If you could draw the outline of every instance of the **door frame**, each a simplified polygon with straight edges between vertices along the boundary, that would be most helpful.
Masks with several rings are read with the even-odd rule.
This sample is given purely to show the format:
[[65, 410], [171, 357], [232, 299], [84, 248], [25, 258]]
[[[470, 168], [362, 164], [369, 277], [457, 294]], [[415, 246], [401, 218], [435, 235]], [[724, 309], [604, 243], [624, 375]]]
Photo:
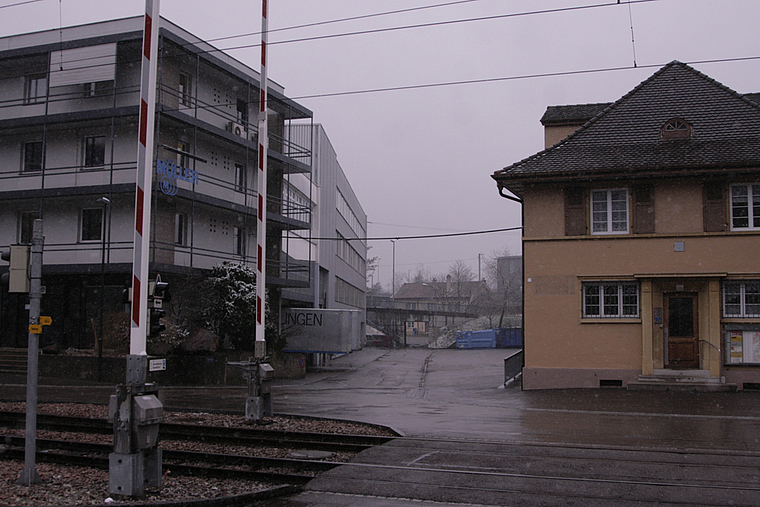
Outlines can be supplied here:
[[[664, 344], [665, 360], [664, 365], [666, 369], [700, 369], [701, 365], [701, 359], [699, 343], [699, 292], [665, 292], [663, 295], [663, 312]], [[670, 323], [670, 298], [688, 298], [692, 299], [693, 311], [693, 343], [695, 360], [686, 365], [674, 364], [671, 356], [669, 327]]]

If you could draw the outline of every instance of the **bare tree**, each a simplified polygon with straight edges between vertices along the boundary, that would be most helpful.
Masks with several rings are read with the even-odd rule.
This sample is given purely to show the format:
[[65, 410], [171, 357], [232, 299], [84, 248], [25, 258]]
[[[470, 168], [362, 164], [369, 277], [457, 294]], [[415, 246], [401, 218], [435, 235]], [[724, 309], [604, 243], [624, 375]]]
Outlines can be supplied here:
[[433, 277], [432, 276], [429, 269], [423, 264], [418, 264], [412, 281], [415, 283], [422, 283], [431, 281]]
[[493, 252], [491, 257], [486, 259], [486, 274], [489, 284], [493, 288], [494, 302], [494, 307], [499, 313], [499, 320], [498, 327], [504, 327], [505, 317], [509, 314], [522, 314], [522, 294], [523, 286], [521, 257], [511, 255], [508, 249]]
[[457, 311], [462, 309], [461, 304], [465, 298], [469, 298], [471, 295], [466, 289], [466, 284], [474, 280], [475, 277], [470, 267], [463, 260], [457, 260], [450, 265], [447, 280], [451, 285], [449, 289], [450, 295], [454, 297]]

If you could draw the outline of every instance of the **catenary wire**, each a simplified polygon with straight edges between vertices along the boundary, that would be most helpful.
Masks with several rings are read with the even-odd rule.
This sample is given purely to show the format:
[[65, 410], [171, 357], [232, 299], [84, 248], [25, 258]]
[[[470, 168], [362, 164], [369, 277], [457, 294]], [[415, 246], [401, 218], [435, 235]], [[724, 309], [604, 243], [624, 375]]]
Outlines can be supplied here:
[[366, 237], [328, 237], [308, 238], [312, 241], [377, 241], [400, 240], [407, 240], [428, 239], [454, 237], [477, 235], [522, 230], [521, 226], [514, 227], [486, 230], [438, 234], [403, 236]]
[[[479, 84], [483, 83], [554, 77], [558, 77], [619, 71], [662, 67], [668, 62], [643, 65], [638, 65], [637, 67], [625, 66], [541, 73], [499, 77], [420, 84], [347, 91], [289, 97], [293, 100], [301, 100], [373, 93], [387, 92], [460, 85]], [[737, 62], [744, 61], [760, 60], [760, 56], [713, 59], [683, 62], [690, 65]]]
[[[458, 0], [445, 3], [416, 7], [355, 16], [291, 26], [279, 28], [270, 29], [269, 33], [279, 32], [326, 25], [349, 21], [353, 21], [403, 13], [411, 12], [474, 2], [482, 0]], [[222, 37], [207, 39], [206, 42], [215, 42], [251, 36], [261, 35], [260, 31], [240, 34]]]
[[0, 6], [0, 9], [8, 8], [13, 7], [29, 4], [41, 2], [46, 0], [25, 0], [27, 1], [16, 2], [18, 3], [4, 5]]
[[[607, 2], [605, 3], [531, 11], [453, 20], [390, 27], [332, 34], [279, 41], [273, 41], [268, 43], [269, 46], [299, 42], [303, 42], [350, 36], [371, 34], [387, 32], [440, 26], [481, 21], [486, 21], [526, 16], [550, 14], [609, 7], [619, 5], [619, 2]], [[217, 49], [221, 51], [233, 50], [257, 47], [261, 44], [256, 43]], [[631, 0], [631, 3], [646, 3], [662, 1], [663, 0]]]

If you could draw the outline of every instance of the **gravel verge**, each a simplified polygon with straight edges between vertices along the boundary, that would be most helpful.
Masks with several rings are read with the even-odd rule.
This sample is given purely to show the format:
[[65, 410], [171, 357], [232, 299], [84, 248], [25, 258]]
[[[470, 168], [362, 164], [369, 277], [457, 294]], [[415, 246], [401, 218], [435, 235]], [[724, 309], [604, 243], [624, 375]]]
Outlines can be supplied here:
[[[17, 460], [1, 460], [0, 465], [0, 506], [63, 506], [117, 504], [152, 504], [170, 502], [187, 502], [250, 494], [273, 488], [272, 484], [248, 481], [211, 479], [195, 477], [172, 477], [170, 470], [164, 474], [161, 487], [154, 490], [147, 490], [144, 498], [139, 501], [109, 496], [108, 471], [80, 467], [43, 463], [36, 463], [36, 469], [43, 482], [33, 486], [21, 486], [16, 484], [25, 464]], [[396, 436], [393, 432], [381, 427], [352, 422], [280, 416], [265, 419], [264, 429], [361, 435]], [[228, 427], [254, 427], [241, 415], [177, 412], [165, 412], [165, 422]], [[107, 418], [107, 407], [100, 405], [74, 404], [39, 404], [37, 413], [44, 414], [97, 418]], [[281, 457], [282, 449], [227, 448], [223, 450], [218, 446], [201, 446], [193, 443], [193, 450], [212, 452], [238, 453], [254, 456]], [[25, 412], [25, 403], [0, 403], [0, 410]], [[89, 435], [86, 440], [110, 442], [113, 437], [106, 435]], [[162, 448], [181, 448], [185, 442], [161, 441]], [[38, 431], [38, 438], [62, 438], [60, 433]], [[334, 455], [329, 461], [347, 461], [350, 455]], [[17, 429], [12, 432], [23, 435], [23, 430]], [[10, 435], [10, 430], [0, 430]], [[0, 443], [0, 456], [3, 447]], [[86, 435], [80, 434], [77, 439]]]

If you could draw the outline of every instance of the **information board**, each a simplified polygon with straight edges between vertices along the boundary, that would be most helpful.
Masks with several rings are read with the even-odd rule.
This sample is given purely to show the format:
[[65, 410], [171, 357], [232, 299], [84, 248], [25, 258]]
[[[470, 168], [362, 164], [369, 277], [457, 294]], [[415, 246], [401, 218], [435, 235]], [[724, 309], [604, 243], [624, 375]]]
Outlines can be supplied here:
[[739, 329], [726, 330], [726, 337], [728, 353], [726, 358], [728, 364], [760, 364], [760, 329], [755, 330]]

